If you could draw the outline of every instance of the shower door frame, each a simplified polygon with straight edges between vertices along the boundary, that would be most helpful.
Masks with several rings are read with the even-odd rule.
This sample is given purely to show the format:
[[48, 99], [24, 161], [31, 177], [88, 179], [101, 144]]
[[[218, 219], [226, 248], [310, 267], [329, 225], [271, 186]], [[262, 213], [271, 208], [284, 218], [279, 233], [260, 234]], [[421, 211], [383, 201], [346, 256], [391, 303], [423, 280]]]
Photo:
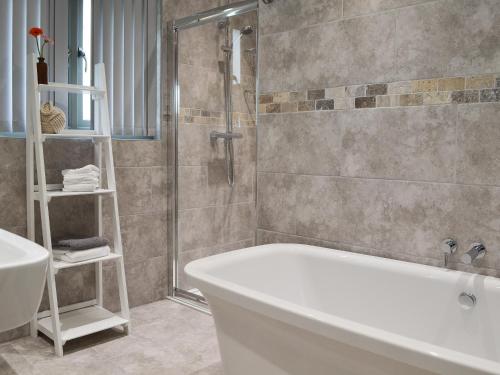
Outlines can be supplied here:
[[[166, 164], [173, 167], [173, 175], [169, 176], [174, 180], [168, 197], [170, 216], [167, 239], [168, 243], [168, 248], [172, 249], [168, 258], [168, 298], [202, 311], [209, 313], [206, 301], [203, 297], [180, 288], [178, 280], [179, 251], [178, 242], [178, 193], [179, 189], [178, 182], [178, 133], [180, 109], [179, 62], [179, 33], [183, 30], [209, 23], [213, 23], [239, 15], [254, 11], [258, 12], [259, 0], [247, 0], [205, 11], [175, 20], [169, 27], [168, 44], [171, 51], [171, 57], [168, 61], [174, 70], [168, 69], [167, 73], [173, 74], [173, 78], [170, 84], [171, 103], [172, 131], [167, 131], [168, 143], [167, 150], [170, 161]], [[257, 56], [256, 81], [256, 101], [258, 97], [258, 53]], [[257, 121], [258, 107], [256, 103], [256, 121]], [[257, 47], [259, 44], [259, 37], [257, 32]]]

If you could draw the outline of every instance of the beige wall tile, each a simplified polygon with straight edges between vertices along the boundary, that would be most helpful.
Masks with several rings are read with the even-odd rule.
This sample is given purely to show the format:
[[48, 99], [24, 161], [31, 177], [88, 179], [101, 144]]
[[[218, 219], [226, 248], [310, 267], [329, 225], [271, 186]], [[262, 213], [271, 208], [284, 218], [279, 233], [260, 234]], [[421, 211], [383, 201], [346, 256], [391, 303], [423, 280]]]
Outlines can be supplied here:
[[344, 17], [351, 17], [394, 9], [401, 8], [407, 6], [415, 5], [431, 1], [432, 0], [351, 0], [347, 1], [344, 1]]
[[[395, 77], [395, 15], [390, 13], [317, 25], [308, 28], [290, 32], [293, 48], [285, 52], [289, 59], [296, 58], [296, 72], [287, 76], [288, 86], [295, 81], [297, 89], [345, 86], [368, 82], [382, 82], [393, 81]], [[320, 44], [321, 48], [317, 48]]]
[[366, 96], [366, 85], [354, 85], [350, 86], [347, 86], [345, 90], [346, 96], [351, 97], [361, 97]]
[[281, 103], [281, 105], [280, 112], [282, 113], [297, 112], [298, 110], [298, 102], [294, 102], [290, 103]]
[[443, 256], [437, 245], [447, 236], [456, 236], [457, 232], [454, 226], [458, 218], [454, 214], [454, 210], [457, 205], [454, 185], [448, 184], [432, 184], [412, 182], [390, 182], [386, 181], [381, 183], [389, 198], [386, 202], [386, 211], [390, 219], [390, 229], [382, 244], [383, 248], [393, 249], [392, 253], [406, 252], [423, 257], [429, 257], [442, 261]]
[[498, 125], [498, 119], [500, 115], [500, 105], [493, 103], [491, 104], [473, 104], [458, 107], [457, 137], [458, 141], [457, 182], [472, 184], [477, 184], [500, 185], [500, 159], [498, 156], [500, 153], [500, 129]]
[[325, 97], [328, 98], [336, 98], [334, 99], [340, 98], [344, 98], [346, 95], [346, 87], [344, 86], [339, 86], [341, 87], [327, 88], [325, 91]]
[[1, 162], [0, 169], [6, 170], [7, 169], [19, 169], [24, 170], [26, 165], [26, 147], [24, 139], [6, 138], [0, 138], [0, 158]]
[[[222, 111], [224, 107], [223, 85], [220, 77], [220, 73], [218, 70], [185, 64], [179, 64], [179, 81], [181, 96], [181, 107], [195, 108], [199, 108], [212, 111]], [[197, 82], [197, 85], [193, 85], [192, 82]]]
[[465, 87], [465, 78], [461, 77], [457, 77], [455, 78], [447, 78], [439, 79], [438, 82], [438, 90], [441, 91], [450, 91], [463, 90]]
[[263, 92], [282, 91], [292, 91], [297, 89], [297, 81], [301, 74], [297, 62], [297, 53], [293, 51], [292, 46], [296, 45], [295, 36], [292, 32], [285, 32], [283, 33], [261, 36], [259, 46], [259, 78], [260, 88]]
[[412, 91], [413, 93], [437, 91], [438, 87], [438, 80], [432, 79], [428, 80], [419, 80], [413, 81], [411, 82], [412, 86]]
[[326, 22], [338, 19], [342, 16], [342, 0], [297, 0], [293, 1], [276, 2], [260, 7], [260, 28], [262, 33], [265, 34], [280, 32], [304, 27], [310, 25]]
[[[335, 110], [344, 110], [348, 109], [348, 102], [350, 98], [335, 98], [335, 105], [334, 103]], [[351, 108], [354, 108], [354, 102], [352, 106]]]
[[391, 218], [388, 210], [391, 200], [391, 196], [384, 181], [380, 180], [340, 179], [337, 182], [341, 196], [342, 209], [340, 211], [329, 213], [336, 216], [339, 223], [338, 234], [337, 238], [330, 238], [334, 240], [352, 245], [377, 248], [382, 249], [386, 238], [390, 235], [391, 223]]
[[[131, 264], [162, 256], [166, 256], [166, 245], [167, 241], [166, 236], [166, 215], [160, 213], [158, 214], [147, 214], [127, 216], [123, 216], [120, 223], [121, 225], [122, 238], [124, 251], [124, 259], [126, 264]], [[108, 233], [113, 232], [109, 229]]]
[[289, 92], [285, 91], [287, 92], [275, 92], [273, 95], [273, 103], [285, 103], [290, 101], [290, 96]]
[[412, 82], [410, 81], [400, 81], [398, 82], [394, 82], [388, 83], [388, 93], [389, 95], [396, 94], [407, 94], [413, 92], [412, 89]]
[[495, 87], [495, 76], [493, 75], [483, 75], [481, 76], [475, 76], [467, 77], [466, 80], [466, 88], [469, 89], [476, 89], [491, 88]]
[[334, 178], [314, 176], [297, 176], [297, 183], [296, 214], [296, 234], [303, 236], [307, 236], [322, 239], [329, 240], [338, 238], [339, 234], [339, 228], [341, 204], [341, 194]]
[[2, 228], [26, 225], [26, 175], [24, 171], [20, 169], [17, 170], [9, 169], [4, 170], [0, 168], [0, 207], [1, 205], [0, 226]]
[[118, 167], [144, 167], [165, 165], [166, 161], [166, 155], [163, 154], [161, 141], [156, 141], [147, 140], [143, 141], [139, 140], [115, 140], [113, 143], [113, 151], [115, 166]]
[[423, 104], [423, 94], [419, 93], [421, 94], [404, 94], [399, 96], [399, 105], [402, 106], [419, 106]]
[[259, 171], [272, 172], [301, 173], [310, 173], [326, 175], [338, 175], [340, 168], [340, 145], [341, 129], [338, 113], [310, 112], [306, 113], [286, 114], [261, 117], [260, 129], [259, 160], [258, 166]]
[[[454, 0], [444, 0], [424, 3], [418, 6], [406, 7], [397, 11], [397, 32], [396, 39], [398, 76], [399, 80], [418, 79], [425, 77], [434, 77], [459, 76], [464, 74], [447, 74], [454, 66], [459, 67], [465, 64], [463, 43], [457, 43], [463, 36], [463, 4]], [[432, 91], [425, 89], [417, 91]]]
[[180, 209], [200, 208], [217, 205], [224, 205], [234, 203], [247, 203], [253, 201], [255, 169], [254, 163], [235, 164], [235, 182], [234, 186], [230, 187], [227, 182], [227, 178], [225, 168], [223, 163], [212, 163], [206, 166], [183, 166], [179, 167], [179, 174], [178, 178], [179, 192], [178, 200]]
[[445, 91], [441, 91], [439, 92], [427, 92], [423, 94], [423, 104], [426, 105], [446, 104], [451, 103], [452, 99], [451, 94], [451, 92]]
[[342, 152], [341, 172], [342, 176], [434, 181], [453, 182], [455, 174], [455, 156], [457, 151], [455, 141], [455, 122], [456, 110], [448, 106], [380, 109], [346, 112], [342, 114]]
[[257, 193], [257, 224], [259, 228], [288, 233], [295, 233], [296, 224], [295, 211], [297, 196], [297, 189], [296, 176], [291, 174], [263, 173], [259, 172], [257, 178], [258, 178], [257, 185], [259, 187]]
[[398, 95], [381, 95], [376, 97], [376, 106], [379, 107], [396, 107], [400, 105], [400, 96]]
[[308, 111], [314, 111], [315, 109], [315, 105], [314, 101], [310, 100], [305, 100], [307, 101], [302, 101], [298, 102], [298, 110], [299, 112]]

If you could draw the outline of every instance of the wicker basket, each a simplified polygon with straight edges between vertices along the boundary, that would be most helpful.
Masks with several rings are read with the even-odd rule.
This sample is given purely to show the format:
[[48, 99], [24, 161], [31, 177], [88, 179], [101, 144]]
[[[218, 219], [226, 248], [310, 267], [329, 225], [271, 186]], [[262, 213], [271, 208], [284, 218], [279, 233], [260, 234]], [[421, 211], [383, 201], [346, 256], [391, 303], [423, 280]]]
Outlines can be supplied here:
[[41, 122], [42, 133], [46, 133], [51, 134], [59, 133], [65, 128], [66, 122], [66, 117], [64, 112], [59, 108], [54, 106], [49, 102], [43, 104], [40, 110]]

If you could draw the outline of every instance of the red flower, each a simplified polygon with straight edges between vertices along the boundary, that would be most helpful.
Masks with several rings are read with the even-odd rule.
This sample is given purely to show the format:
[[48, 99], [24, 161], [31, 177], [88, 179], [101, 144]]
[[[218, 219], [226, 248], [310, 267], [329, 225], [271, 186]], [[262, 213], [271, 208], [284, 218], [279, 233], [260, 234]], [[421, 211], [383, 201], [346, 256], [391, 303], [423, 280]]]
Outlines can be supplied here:
[[44, 33], [42, 28], [37, 27], [33, 27], [29, 30], [29, 34], [35, 38], [43, 34]]

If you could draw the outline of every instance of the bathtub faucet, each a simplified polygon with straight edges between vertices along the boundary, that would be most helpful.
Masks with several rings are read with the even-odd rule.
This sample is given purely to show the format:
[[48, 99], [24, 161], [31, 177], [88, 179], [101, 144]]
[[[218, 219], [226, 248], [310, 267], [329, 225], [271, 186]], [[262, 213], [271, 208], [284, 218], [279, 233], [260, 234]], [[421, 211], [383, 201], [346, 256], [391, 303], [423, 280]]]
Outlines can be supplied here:
[[486, 250], [485, 246], [481, 243], [473, 243], [468, 251], [463, 255], [461, 259], [463, 263], [468, 264], [472, 264], [477, 260], [478, 260], [484, 257], [486, 253]]
[[457, 244], [455, 240], [451, 239], [447, 239], [442, 242], [442, 250], [444, 254], [444, 266], [447, 268], [450, 255], [451, 255], [455, 252], [457, 248]]

